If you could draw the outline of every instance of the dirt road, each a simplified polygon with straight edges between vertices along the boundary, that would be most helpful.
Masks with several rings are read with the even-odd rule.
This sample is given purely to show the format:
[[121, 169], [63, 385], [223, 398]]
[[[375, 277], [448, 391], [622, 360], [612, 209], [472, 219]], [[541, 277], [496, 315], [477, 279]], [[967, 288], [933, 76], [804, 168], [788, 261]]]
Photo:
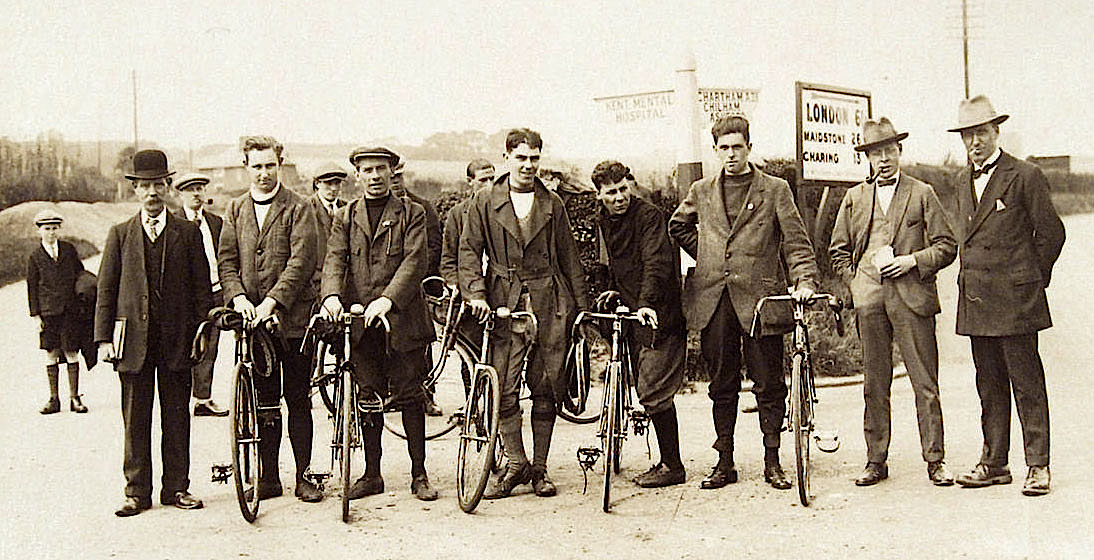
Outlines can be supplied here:
[[[103, 365], [84, 377], [82, 392], [90, 414], [38, 415], [47, 390], [32, 324], [27, 313], [23, 283], [0, 289], [0, 361], [6, 390], [0, 393], [0, 435], [4, 459], [0, 477], [0, 508], [8, 513], [0, 529], [0, 558], [297, 558], [301, 557], [438, 558], [830, 558], [834, 557], [1035, 558], [1091, 557], [1094, 553], [1094, 486], [1083, 467], [1094, 463], [1090, 416], [1094, 370], [1090, 367], [1087, 317], [1094, 316], [1094, 302], [1085, 294], [1094, 283], [1094, 215], [1067, 218], [1068, 239], [1049, 293], [1056, 325], [1040, 337], [1047, 368], [1053, 430], [1053, 493], [1040, 499], [1020, 496], [1020, 481], [1025, 474], [1016, 417], [1011, 458], [1016, 484], [977, 490], [931, 487], [919, 452], [911, 390], [906, 378], [896, 381], [893, 392], [894, 429], [889, 480], [865, 490], [852, 484], [864, 461], [860, 386], [821, 390], [820, 423], [839, 430], [843, 444], [838, 453], [816, 457], [815, 506], [797, 506], [795, 491], [775, 491], [762, 482], [762, 453], [756, 416], [742, 415], [736, 443], [741, 482], [717, 491], [699, 491], [698, 484], [715, 457], [708, 401], [703, 390], [677, 397], [688, 483], [667, 490], [641, 490], [622, 481], [616, 488], [613, 514], [600, 512], [600, 478], [592, 475], [585, 495], [574, 449], [593, 437], [593, 427], [558, 424], [550, 468], [561, 495], [546, 500], [527, 493], [497, 502], [484, 502], [473, 516], [458, 510], [453, 482], [456, 451], [452, 437], [429, 443], [427, 467], [443, 498], [432, 503], [417, 502], [409, 493], [409, 464], [403, 442], [385, 433], [384, 474], [389, 493], [354, 502], [355, 523], [341, 523], [337, 494], [314, 506], [286, 497], [263, 502], [258, 522], [251, 526], [241, 519], [231, 487], [209, 483], [209, 464], [228, 460], [226, 419], [198, 418], [193, 421], [191, 491], [205, 500], [205, 510], [183, 511], [158, 506], [134, 518], [118, 519], [112, 513], [122, 498], [122, 432], [117, 375]], [[979, 412], [966, 341], [952, 334], [953, 266], [940, 282], [947, 316], [940, 321], [941, 385], [950, 468], [960, 472], [977, 462], [980, 443]], [[644, 441], [632, 439], [623, 450], [624, 478], [648, 467]], [[317, 400], [315, 463], [327, 460], [322, 445], [330, 427]], [[228, 375], [219, 374], [213, 392], [221, 403], [228, 402]], [[291, 481], [291, 454], [285, 442], [281, 467], [283, 480]], [[219, 372], [227, 371], [231, 345], [223, 344]], [[783, 464], [792, 465], [792, 448], [784, 437]]]

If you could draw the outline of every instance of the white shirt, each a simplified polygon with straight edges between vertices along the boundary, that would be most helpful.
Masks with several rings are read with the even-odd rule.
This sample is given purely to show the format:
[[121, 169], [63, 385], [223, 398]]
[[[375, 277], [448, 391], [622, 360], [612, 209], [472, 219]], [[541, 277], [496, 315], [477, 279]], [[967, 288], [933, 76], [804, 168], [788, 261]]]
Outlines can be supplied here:
[[509, 193], [517, 219], [526, 219], [531, 212], [534, 199], [534, 191], [524, 192], [517, 192], [510, 190]]
[[[997, 167], [993, 167], [988, 172], [973, 180], [973, 186], [977, 204], [982, 197], [984, 191], [992, 175], [995, 171]], [[996, 163], [1001, 155], [1001, 150], [997, 147], [992, 155], [985, 161], [983, 166], [978, 167], [973, 163], [973, 169], [977, 170], [981, 169], [985, 166]]]
[[[271, 204], [253, 204], [258, 225], [261, 229], [264, 225]], [[267, 195], [260, 195], [256, 196], [254, 189], [251, 189], [252, 202], [257, 201], [262, 202], [272, 200], [278, 193], [280, 189], [280, 184], [279, 183], [275, 189]]]
[[184, 211], [187, 219], [193, 222], [196, 222], [202, 235], [203, 244], [206, 257], [209, 264], [210, 278], [213, 293], [221, 289], [217, 265], [217, 261], [212, 236], [211, 227], [202, 215], [200, 211], [195, 212], [184, 206]]
[[59, 247], [57, 243], [49, 244], [43, 241], [42, 244], [43, 247], [49, 256], [54, 260], [58, 260], [59, 251]]
[[885, 179], [886, 181], [890, 180], [897, 181], [890, 185], [883, 186], [879, 183], [883, 180], [879, 178], [875, 185], [878, 201], [881, 209], [883, 213], [887, 213], [893, 197], [895, 193], [896, 186], [899, 182], [899, 171], [890, 179]]
[[[165, 211], [161, 211], [157, 216], [153, 217], [149, 216], [146, 211], [142, 208], [140, 212], [142, 226], [149, 239], [154, 241], [163, 233], [166, 223]], [[152, 235], [151, 230], [150, 220], [155, 223], [155, 236]]]

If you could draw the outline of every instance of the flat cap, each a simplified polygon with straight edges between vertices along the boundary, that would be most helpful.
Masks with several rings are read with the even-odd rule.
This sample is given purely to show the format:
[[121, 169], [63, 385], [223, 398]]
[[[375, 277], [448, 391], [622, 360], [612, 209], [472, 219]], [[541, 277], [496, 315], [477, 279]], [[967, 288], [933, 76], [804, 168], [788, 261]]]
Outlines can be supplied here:
[[397, 153], [383, 146], [363, 146], [355, 149], [349, 156], [349, 161], [355, 166], [358, 159], [371, 157], [376, 158], [382, 158], [387, 159], [393, 168], [398, 164], [401, 158]]
[[348, 172], [334, 162], [328, 162], [320, 165], [316, 168], [313, 176], [313, 180], [319, 180], [334, 177], [339, 177], [343, 179], [348, 176]]
[[174, 181], [173, 185], [177, 190], [181, 191], [191, 187], [207, 185], [212, 180], [209, 176], [199, 173], [193, 172], [189, 172], [181, 175]]
[[37, 213], [35, 216], [34, 222], [36, 226], [48, 225], [52, 224], [57, 226], [63, 222], [63, 217], [55, 210], [51, 208], [45, 208]]

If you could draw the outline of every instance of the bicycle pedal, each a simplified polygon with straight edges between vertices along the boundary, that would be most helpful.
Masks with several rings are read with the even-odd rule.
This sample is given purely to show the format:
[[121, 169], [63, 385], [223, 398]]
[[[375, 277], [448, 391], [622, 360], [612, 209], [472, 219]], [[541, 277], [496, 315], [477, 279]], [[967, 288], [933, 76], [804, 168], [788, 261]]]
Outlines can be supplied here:
[[840, 445], [838, 432], [834, 431], [814, 431], [814, 439], [819, 450], [823, 452], [830, 453], [837, 451]]
[[211, 467], [211, 482], [218, 483], [227, 483], [232, 476], [233, 472], [233, 468], [231, 464], [213, 464]]
[[331, 477], [332, 473], [316, 472], [306, 471], [303, 476], [307, 480], [317, 487], [322, 492], [325, 488], [325, 481]]
[[591, 470], [603, 452], [599, 448], [593, 447], [581, 447], [577, 449], [577, 459], [579, 464], [583, 470]]
[[648, 428], [650, 421], [650, 416], [643, 411], [630, 411], [630, 417], [633, 432], [637, 437], [645, 434]]

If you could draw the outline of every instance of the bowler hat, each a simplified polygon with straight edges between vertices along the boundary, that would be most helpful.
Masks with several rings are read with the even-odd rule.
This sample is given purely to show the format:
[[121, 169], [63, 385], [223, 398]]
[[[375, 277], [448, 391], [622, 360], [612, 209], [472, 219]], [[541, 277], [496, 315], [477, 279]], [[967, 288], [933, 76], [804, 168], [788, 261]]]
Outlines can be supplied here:
[[393, 168], [398, 164], [401, 158], [397, 153], [383, 146], [363, 146], [355, 149], [349, 156], [349, 161], [355, 166], [358, 159], [370, 157], [387, 159]]
[[212, 180], [209, 176], [199, 173], [193, 172], [189, 172], [181, 175], [174, 181], [173, 185], [177, 190], [181, 191], [191, 187], [202, 186], [207, 185]]
[[133, 172], [125, 175], [126, 178], [132, 180], [153, 180], [167, 177], [174, 174], [174, 171], [168, 171], [167, 158], [163, 151], [154, 149], [137, 151], [133, 157]]
[[1006, 114], [997, 114], [987, 97], [983, 95], [979, 95], [970, 99], [962, 100], [959, 105], [958, 112], [958, 125], [948, 130], [950, 132], [958, 132], [988, 123], [1000, 124], [1010, 117]]
[[36, 213], [34, 220], [35, 226], [52, 225], [60, 225], [63, 221], [63, 217], [56, 211], [50, 208], [46, 208]]
[[908, 132], [897, 133], [893, 125], [887, 117], [881, 117], [878, 121], [868, 120], [864, 123], [862, 135], [863, 143], [854, 147], [855, 151], [863, 152], [875, 147], [902, 141], [908, 136]]
[[335, 163], [331, 162], [327, 162], [320, 165], [315, 171], [313, 178], [313, 182], [334, 177], [345, 179], [348, 175], [347, 171]]

